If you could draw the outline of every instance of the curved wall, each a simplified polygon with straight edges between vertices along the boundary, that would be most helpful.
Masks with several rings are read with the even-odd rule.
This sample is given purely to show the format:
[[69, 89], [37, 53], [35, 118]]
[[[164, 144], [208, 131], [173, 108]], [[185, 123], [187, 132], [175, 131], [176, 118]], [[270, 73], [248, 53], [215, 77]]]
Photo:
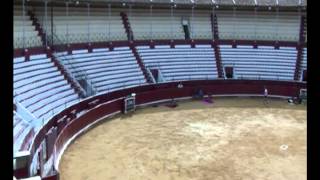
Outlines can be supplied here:
[[[301, 82], [253, 80], [201, 80], [199, 81], [186, 81], [182, 82], [184, 88], [177, 88], [178, 82], [174, 82], [149, 85], [125, 89], [118, 91], [94, 96], [84, 100], [66, 109], [52, 118], [40, 131], [36, 136], [30, 148], [30, 160], [36, 155], [37, 150], [46, 138], [46, 134], [53, 128], [57, 128], [57, 138], [46, 144], [55, 143], [47, 150], [49, 158], [53, 154], [53, 164], [57, 164], [59, 159], [62, 154], [66, 144], [74, 136], [89, 125], [108, 115], [122, 111], [123, 107], [123, 99], [128, 95], [132, 93], [136, 93], [136, 105], [141, 105], [149, 103], [154, 103], [161, 100], [168, 100], [174, 98], [190, 97], [199, 89], [203, 90], [205, 94], [216, 95], [236, 95], [261, 96], [265, 85], [268, 89], [270, 96], [279, 97], [285, 97], [298, 96], [301, 88], [306, 88], [306, 83]], [[76, 117], [76, 113], [87, 111], [79, 117]], [[51, 176], [50, 178], [58, 179], [58, 171], [56, 176]]]
[[[56, 45], [50, 49], [64, 49], [69, 51], [82, 49], [95, 48], [106, 48], [123, 47], [133, 45], [137, 46], [142, 45], [150, 46], [159, 45], [178, 45], [191, 44], [189, 45], [196, 44], [207, 44], [216, 45], [214, 44], [223, 45], [238, 45], [267, 46], [300, 47], [306, 47], [306, 43], [301, 43], [290, 41], [270, 41], [256, 40], [258, 41], [252, 40], [225, 40], [221, 39], [217, 40], [207, 39], [209, 40], [203, 40], [196, 39], [192, 40], [152, 40], [154, 41], [146, 40], [124, 41], [100, 42], [91, 42], [90, 47], [88, 43], [75, 43], [71, 44], [67, 47], [66, 45]], [[28, 48], [28, 50], [26, 53], [25, 49], [14, 49], [14, 57], [28, 56], [33, 55], [47, 53], [51, 51], [51, 50], [44, 47], [37, 47], [35, 48]]]

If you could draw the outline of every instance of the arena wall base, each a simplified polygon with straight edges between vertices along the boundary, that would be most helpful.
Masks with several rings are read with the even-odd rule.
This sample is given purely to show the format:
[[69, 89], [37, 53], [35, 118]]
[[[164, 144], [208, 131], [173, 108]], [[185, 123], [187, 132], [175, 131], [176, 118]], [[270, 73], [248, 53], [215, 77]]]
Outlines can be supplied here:
[[[52, 128], [57, 128], [57, 137], [54, 142], [52, 153], [53, 157], [53, 166], [52, 170], [57, 172], [57, 179], [59, 175], [59, 163], [62, 155], [68, 146], [78, 137], [97, 125], [105, 119], [109, 119], [117, 114], [123, 112], [124, 98], [130, 94], [136, 93], [136, 103], [137, 107], [142, 108], [147, 106], [171, 101], [172, 99], [180, 101], [190, 99], [199, 89], [203, 90], [204, 94], [211, 97], [233, 96], [236, 97], [259, 97], [263, 96], [263, 87], [267, 86], [270, 94], [269, 97], [274, 98], [298, 97], [300, 90], [306, 88], [306, 83], [291, 81], [277, 81], [255, 80], [227, 80], [219, 79], [217, 80], [206, 80], [188, 81], [172, 82], [147, 85], [135, 87], [107, 93], [101, 93], [83, 100], [76, 104], [65, 109], [48, 121], [36, 135], [30, 148], [30, 158], [34, 157], [36, 154], [47, 134]], [[183, 84], [182, 88], [177, 86]], [[64, 123], [60, 123], [62, 120]]]

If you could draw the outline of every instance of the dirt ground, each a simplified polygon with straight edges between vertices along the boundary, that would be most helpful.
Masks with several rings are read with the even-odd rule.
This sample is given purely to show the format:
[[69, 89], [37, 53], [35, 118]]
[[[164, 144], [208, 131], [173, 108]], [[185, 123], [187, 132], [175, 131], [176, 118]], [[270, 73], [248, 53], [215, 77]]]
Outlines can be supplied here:
[[137, 110], [134, 114], [116, 117], [99, 125], [77, 139], [67, 149], [61, 160], [59, 167], [62, 180], [206, 180], [306, 180], [306, 105], [289, 105], [286, 100], [272, 99], [266, 107], [261, 98], [234, 98], [213, 98], [214, 103], [210, 104], [200, 101], [191, 101], [179, 102], [177, 108], [170, 108], [165, 106], [149, 107]]

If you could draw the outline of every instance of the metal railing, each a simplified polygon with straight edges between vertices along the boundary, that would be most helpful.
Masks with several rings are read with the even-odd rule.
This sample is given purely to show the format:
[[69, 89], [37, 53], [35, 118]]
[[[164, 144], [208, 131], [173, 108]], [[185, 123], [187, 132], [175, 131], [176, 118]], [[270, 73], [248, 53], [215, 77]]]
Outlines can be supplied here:
[[150, 69], [145, 66], [146, 68], [147, 73], [150, 78], [152, 81], [152, 83], [156, 83], [156, 81], [151, 72]]
[[[63, 65], [65, 69], [67, 74], [70, 76], [73, 81], [77, 83], [77, 84], [80, 88], [85, 94], [86, 96], [89, 94], [93, 94], [93, 95], [97, 93], [96, 87], [94, 86], [92, 81], [86, 71], [81, 69], [80, 67], [75, 67], [72, 62], [76, 62], [76, 58], [75, 60], [72, 55], [68, 55], [67, 53], [63, 53], [68, 49], [68, 45], [64, 44], [59, 38], [57, 35], [53, 34], [53, 37], [47, 36], [47, 38], [52, 39], [56, 42], [54, 43], [50, 42], [51, 46], [52, 47], [53, 47], [54, 52], [53, 54], [58, 61], [59, 61], [61, 65]], [[92, 93], [88, 93], [88, 90], [83, 88], [78, 81], [78, 80], [82, 79], [85, 80], [92, 90]]]

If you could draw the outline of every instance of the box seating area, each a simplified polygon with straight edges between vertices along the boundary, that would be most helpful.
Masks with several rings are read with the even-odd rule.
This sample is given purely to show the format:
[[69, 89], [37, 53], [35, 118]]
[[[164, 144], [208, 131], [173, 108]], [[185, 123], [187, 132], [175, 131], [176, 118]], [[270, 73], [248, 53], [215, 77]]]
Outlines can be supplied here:
[[[124, 26], [121, 19], [120, 12], [126, 12], [135, 38], [137, 40], [161, 39], [185, 39], [182, 24], [182, 19], [186, 19], [189, 21], [190, 33], [191, 38], [196, 39], [212, 39], [211, 22], [210, 17], [212, 10], [204, 10], [194, 9], [194, 16], [192, 22], [192, 16], [191, 9], [187, 10], [179, 9], [174, 9], [173, 16], [171, 20], [171, 12], [170, 8], [164, 9], [153, 9], [153, 14], [151, 18], [149, 10], [132, 8], [130, 13], [128, 8], [111, 8], [110, 21], [107, 8], [90, 8], [90, 20], [87, 16], [87, 8], [81, 7], [69, 7], [69, 16], [67, 17], [65, 7], [55, 7], [53, 20], [54, 26], [54, 32], [61, 41], [60, 43], [87, 43], [90, 37], [90, 42], [97, 42], [127, 40]], [[275, 11], [265, 12], [258, 11], [256, 18], [255, 20], [254, 11], [244, 11], [236, 10], [234, 18], [232, 11], [220, 11], [215, 11], [218, 18], [219, 35], [221, 39], [263, 40], [294, 41], [298, 41], [299, 37], [300, 17], [298, 13], [292, 12], [280, 12], [277, 20]], [[35, 13], [41, 25], [45, 25], [44, 18], [44, 12], [43, 7], [35, 7]], [[49, 21], [47, 31], [51, 33]], [[88, 36], [89, 29], [87, 24], [90, 24], [90, 36]], [[67, 35], [67, 25], [68, 27], [68, 38]], [[152, 34], [151, 31], [151, 23], [152, 25]]]
[[137, 46], [138, 53], [139, 53], [146, 67], [150, 69], [159, 69], [166, 81], [190, 80], [195, 79], [213, 79], [217, 78], [217, 71], [213, 48], [209, 45], [197, 45], [196, 48], [191, 48], [190, 45], [178, 45], [174, 48], [170, 48], [170, 46], [164, 45], [157, 45], [154, 49], [150, 49], [149, 46]]
[[188, 14], [190, 16], [191, 32], [191, 37], [194, 39], [212, 39], [211, 20], [210, 21], [211, 12], [209, 11], [198, 10], [194, 10], [194, 15], [193, 20], [192, 20], [190, 11]]
[[246, 11], [236, 11], [235, 19], [233, 16], [233, 13], [229, 11], [217, 11], [218, 22], [219, 32], [219, 37], [222, 39], [237, 39], [260, 40], [268, 40], [291, 41], [298, 41], [299, 37], [300, 19], [299, 15], [296, 13], [281, 12], [279, 15], [278, 21], [277, 23], [276, 14], [273, 10], [273, 13], [267, 12], [258, 12], [255, 21], [254, 11], [250, 12]]
[[[211, 11], [203, 10], [197, 10], [196, 8], [194, 9], [193, 18], [192, 17], [192, 11], [190, 10], [179, 10], [175, 11], [177, 16], [181, 18], [184, 17], [188, 19], [189, 19], [190, 35], [192, 39], [210, 39], [214, 38], [212, 36], [211, 19]], [[180, 21], [180, 25], [181, 27], [181, 23]]]
[[132, 9], [131, 15], [128, 11], [127, 13], [134, 35], [135, 39], [151, 39], [151, 23], [152, 25], [152, 39], [184, 39], [184, 33], [182, 25], [182, 19], [184, 18], [189, 20], [191, 34], [192, 34], [194, 39], [211, 39], [212, 37], [210, 15], [210, 11], [194, 11], [194, 17], [192, 22], [191, 14], [191, 10], [174, 10], [172, 18], [171, 20], [171, 9], [160, 10], [162, 9], [154, 9], [151, 18], [150, 12], [145, 10], [139, 9]]
[[292, 47], [281, 47], [278, 50], [271, 46], [259, 46], [256, 50], [251, 46], [236, 46], [238, 47], [233, 49], [231, 45], [220, 45], [221, 54], [222, 62], [223, 66], [233, 66], [236, 78], [249, 79], [256, 79], [293, 80], [294, 76], [296, 59], [297, 57], [297, 50]]
[[[15, 6], [14, 9], [14, 48], [23, 48], [23, 38], [24, 36], [25, 48], [30, 47], [37, 47], [42, 46], [41, 38], [42, 37], [38, 36], [38, 32], [35, 30], [35, 26], [33, 26], [29, 16], [28, 16], [26, 12], [24, 19], [23, 17], [22, 8], [21, 6]], [[27, 10], [24, 11], [27, 12]]]
[[79, 96], [75, 91], [70, 85], [61, 73], [53, 63], [49, 57], [48, 59], [45, 53], [40, 55], [36, 55], [30, 56], [30, 61], [25, 61], [24, 57], [16, 58], [14, 60], [14, 89], [15, 99], [19, 102], [37, 118], [46, 121], [55, 114], [59, 112], [69, 106], [79, 101]]
[[[53, 31], [58, 37], [60, 41], [57, 42], [64, 43], [68, 42], [71, 43], [76, 43], [99, 42], [112, 41], [127, 40], [124, 27], [121, 20], [120, 11], [115, 11], [111, 8], [110, 20], [108, 14], [108, 8], [90, 8], [90, 15], [89, 20], [87, 14], [87, 8], [81, 7], [69, 7], [69, 16], [66, 15], [66, 7], [55, 7], [53, 20], [54, 27]], [[43, 7], [37, 7], [35, 11], [36, 17], [39, 18], [40, 25], [45, 25], [45, 16], [44, 12]], [[49, 27], [47, 30], [48, 34], [51, 34], [50, 23], [49, 21]], [[88, 32], [90, 32], [90, 42], [89, 39]], [[68, 29], [68, 38], [67, 35], [67, 27]], [[88, 28], [88, 23], [90, 28]], [[50, 14], [47, 15], [50, 17]]]
[[[149, 11], [142, 9], [132, 9], [131, 15], [126, 11], [135, 39], [151, 39], [151, 35], [153, 39], [184, 39], [184, 34], [181, 23], [181, 18], [177, 16], [173, 16], [171, 24], [170, 9], [164, 10], [156, 10], [158, 9], [153, 10], [153, 14], [151, 18]], [[151, 23], [152, 25], [152, 36], [151, 33]], [[171, 32], [172, 29], [172, 34]]]
[[66, 66], [75, 77], [77, 79], [81, 78], [81, 76], [86, 75], [88, 81], [90, 81], [94, 88], [98, 92], [108, 92], [118, 90], [124, 88], [141, 85], [146, 83], [146, 80], [131, 50], [127, 47], [117, 47], [112, 51], [105, 48], [97, 49], [93, 49], [93, 53], [90, 53], [86, 50], [81, 50], [73, 51], [73, 55], [67, 55], [66, 52], [56, 53], [57, 58]]
[[23, 119], [17, 112], [13, 111], [13, 132], [14, 148], [14, 152], [20, 151], [19, 150], [22, 144], [24, 139], [32, 128], [33, 126], [24, 120]]

